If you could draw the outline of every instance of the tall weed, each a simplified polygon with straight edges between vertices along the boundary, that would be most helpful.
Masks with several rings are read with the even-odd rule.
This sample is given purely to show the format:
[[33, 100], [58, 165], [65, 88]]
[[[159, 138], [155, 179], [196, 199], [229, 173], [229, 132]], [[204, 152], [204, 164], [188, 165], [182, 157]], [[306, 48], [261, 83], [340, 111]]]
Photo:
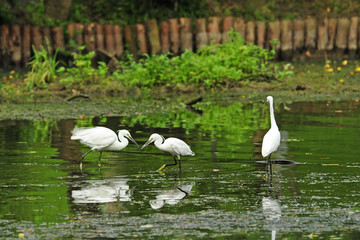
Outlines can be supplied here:
[[35, 88], [46, 88], [48, 83], [52, 82], [55, 78], [56, 74], [56, 68], [59, 63], [56, 59], [58, 52], [58, 48], [52, 56], [49, 46], [48, 42], [48, 50], [45, 49], [45, 47], [41, 46], [38, 52], [33, 45], [32, 48], [35, 56], [31, 57], [29, 64], [30, 70], [26, 75], [26, 77], [24, 80], [25, 88], [28, 90], [32, 90]]

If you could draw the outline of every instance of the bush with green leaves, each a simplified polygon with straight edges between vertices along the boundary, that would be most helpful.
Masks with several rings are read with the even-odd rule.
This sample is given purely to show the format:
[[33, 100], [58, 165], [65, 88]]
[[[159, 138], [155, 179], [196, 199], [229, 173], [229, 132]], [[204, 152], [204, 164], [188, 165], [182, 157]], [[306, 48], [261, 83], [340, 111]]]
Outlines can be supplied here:
[[120, 62], [122, 69], [122, 74], [116, 74], [116, 79], [122, 82], [126, 85], [148, 87], [165, 85], [174, 87], [179, 84], [189, 84], [197, 86], [201, 85], [210, 88], [224, 86], [229, 87], [238, 85], [243, 81], [269, 81], [279, 79], [287, 74], [291, 74], [291, 72], [284, 72], [274, 60], [275, 50], [267, 50], [251, 43], [247, 43], [236, 31], [229, 32], [231, 39], [222, 44], [213, 44], [204, 47], [197, 52], [186, 51], [179, 56], [171, 56], [170, 54], [154, 55], [145, 55], [145, 58], [135, 62], [130, 54], [128, 60]]
[[170, 53], [158, 55], [152, 55], [144, 54], [140, 60], [136, 61], [132, 55], [127, 53], [119, 63], [119, 69], [110, 74], [108, 67], [104, 62], [98, 62], [97, 68], [93, 66], [94, 52], [82, 53], [85, 47], [80, 47], [77, 52], [72, 52], [73, 60], [72, 65], [68, 67], [63, 66], [56, 70], [58, 63], [55, 58], [57, 53], [51, 57], [43, 47], [41, 51], [34, 50], [35, 55], [30, 63], [31, 69], [26, 78], [28, 88], [37, 87], [44, 87], [55, 78], [55, 73], [60, 75], [59, 82], [67, 88], [74, 88], [83, 89], [87, 88], [108, 90], [106, 89], [118, 90], [123, 86], [149, 88], [157, 86], [165, 86], [176, 88], [185, 85], [209, 88], [227, 88], [238, 86], [247, 81], [265, 81], [278, 80], [291, 73], [279, 67], [279, 63], [274, 62], [275, 50], [268, 50], [246, 42], [237, 32], [231, 31], [229, 40], [222, 44], [213, 44], [204, 47], [197, 52], [186, 51], [179, 56], [174, 56]]
[[98, 67], [94, 68], [92, 65], [92, 60], [95, 54], [93, 51], [85, 54], [80, 53], [86, 48], [83, 46], [78, 48], [79, 52], [72, 52], [73, 60], [73, 66], [66, 68], [61, 66], [57, 71], [61, 76], [60, 83], [61, 83], [68, 87], [79, 86], [83, 86], [91, 84], [96, 84], [100, 82], [100, 80], [105, 79], [108, 72], [108, 68], [104, 62], [98, 62]]

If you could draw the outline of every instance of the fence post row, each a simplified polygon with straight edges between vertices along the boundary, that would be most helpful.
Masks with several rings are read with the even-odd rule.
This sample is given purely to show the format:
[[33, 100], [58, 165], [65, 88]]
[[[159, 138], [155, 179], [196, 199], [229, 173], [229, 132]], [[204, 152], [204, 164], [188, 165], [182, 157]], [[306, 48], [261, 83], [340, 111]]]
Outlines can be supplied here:
[[142, 24], [137, 24], [129, 26], [73, 23], [68, 24], [65, 29], [61, 27], [45, 27], [25, 25], [0, 25], [0, 67], [15, 66], [25, 66], [32, 53], [32, 44], [37, 51], [43, 46], [52, 52], [57, 48], [75, 51], [77, 46], [85, 45], [86, 51], [102, 50], [107, 52], [110, 56], [120, 57], [126, 48], [136, 57], [140, 54], [157, 54], [169, 52], [178, 55], [186, 50], [195, 51], [213, 42], [219, 44], [229, 39], [227, 32], [233, 29], [241, 35], [247, 41], [269, 49], [271, 41], [276, 39], [280, 41], [275, 47], [277, 51], [276, 58], [285, 60], [298, 59], [304, 59], [311, 56], [303, 54], [307, 51], [311, 52], [312, 58], [324, 58], [324, 53], [329, 58], [348, 58], [352, 59], [358, 56], [358, 51], [360, 47], [360, 30], [359, 17], [322, 18], [318, 19], [309, 16], [304, 19], [286, 20], [277, 20], [267, 23], [260, 21], [256, 22], [252, 21], [246, 22], [242, 17], [226, 17], [222, 18], [214, 16], [207, 19], [203, 18], [193, 20], [189, 18], [175, 18], [159, 23], [155, 20], [150, 20]]

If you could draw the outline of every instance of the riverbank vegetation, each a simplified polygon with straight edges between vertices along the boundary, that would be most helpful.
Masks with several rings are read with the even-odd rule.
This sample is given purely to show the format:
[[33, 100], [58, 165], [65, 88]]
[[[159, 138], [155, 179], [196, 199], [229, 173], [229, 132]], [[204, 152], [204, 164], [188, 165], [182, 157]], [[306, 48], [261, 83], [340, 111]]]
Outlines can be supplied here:
[[12, 74], [4, 78], [1, 94], [6, 97], [10, 96], [15, 93], [32, 92], [39, 90], [75, 91], [84, 93], [99, 92], [124, 92], [136, 89], [143, 90], [156, 87], [164, 87], [171, 90], [188, 91], [202, 91], [212, 89], [229, 89], [241, 86], [250, 82], [266, 82], [283, 80], [285, 76], [292, 74], [292, 69], [284, 68], [281, 64], [274, 61], [275, 49], [268, 50], [246, 42], [237, 32], [230, 32], [230, 39], [222, 44], [205, 46], [196, 53], [187, 51], [178, 56], [174, 56], [169, 53], [158, 55], [143, 55], [141, 59], [137, 60], [129, 52], [117, 63], [114, 70], [110, 70], [109, 65], [101, 61], [94, 64], [94, 52], [82, 53], [83, 47], [72, 53], [73, 59], [70, 63], [60, 62], [57, 58], [57, 51], [53, 55], [43, 47], [38, 51], [33, 48], [34, 54], [29, 63], [30, 71], [25, 74], [23, 81], [19, 78], [16, 85]]
[[[328, 61], [310, 62], [296, 62], [287, 63], [274, 61], [275, 49], [264, 49], [246, 41], [237, 33], [232, 31], [230, 40], [223, 43], [207, 45], [196, 52], [186, 51], [179, 55], [170, 53], [155, 55], [146, 54], [138, 55], [127, 51], [118, 59], [104, 61], [96, 56], [96, 52], [86, 51], [84, 46], [77, 48], [68, 46], [60, 51], [50, 47], [33, 48], [31, 58], [27, 65], [28, 69], [13, 69], [0, 73], [0, 96], [3, 101], [39, 94], [48, 95], [60, 94], [69, 96], [78, 94], [116, 96], [120, 93], [173, 92], [237, 91], [248, 92], [284, 91], [293, 94], [307, 95], [316, 94], [338, 94], [360, 92], [359, 85], [360, 64], [355, 60]], [[360, 4], [353, 1], [311, 1], [313, 3], [281, 1], [244, 1], [242, 5], [235, 1], [216, 0], [198, 1], [169, 1], [165, 3], [156, 0], [144, 1], [143, 5], [136, 1], [121, 1], [103, 0], [92, 3], [80, 0], [62, 1], [62, 4], [68, 3], [68, 14], [55, 14], [64, 18], [54, 19], [51, 15], [51, 5], [54, 1], [26, 0], [29, 4], [25, 7], [20, 4], [10, 4], [8, 0], [0, 9], [0, 24], [35, 24], [45, 26], [64, 25], [71, 22], [92, 23], [110, 23], [133, 24], [155, 18], [159, 21], [180, 16], [194, 18], [216, 15], [221, 16], [240, 16], [246, 19], [268, 21], [275, 19], [293, 19], [303, 14], [307, 16], [316, 12], [318, 16], [337, 17], [335, 16], [358, 14], [356, 7]], [[296, 9], [303, 9], [303, 11], [292, 11]]]

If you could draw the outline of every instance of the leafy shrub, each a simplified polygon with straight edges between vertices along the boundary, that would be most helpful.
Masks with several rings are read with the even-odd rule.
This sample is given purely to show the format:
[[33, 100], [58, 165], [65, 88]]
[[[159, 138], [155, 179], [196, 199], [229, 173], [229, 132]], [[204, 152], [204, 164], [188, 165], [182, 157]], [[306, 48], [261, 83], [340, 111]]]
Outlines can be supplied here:
[[92, 61], [95, 53], [91, 52], [84, 54], [80, 52], [86, 47], [80, 47], [78, 52], [72, 53], [74, 59], [71, 67], [61, 67], [56, 71], [57, 62], [55, 60], [56, 55], [50, 58], [44, 48], [41, 52], [36, 52], [34, 58], [30, 63], [32, 69], [27, 78], [28, 86], [34, 86], [41, 87], [52, 81], [57, 72], [61, 77], [59, 81], [68, 88], [86, 88], [91, 85], [96, 88], [118, 88], [120, 85], [150, 88], [156, 86], [163, 86], [178, 87], [182, 85], [203, 86], [207, 88], [240, 86], [243, 81], [268, 81], [280, 79], [290, 73], [283, 70], [274, 61], [275, 50], [268, 50], [247, 42], [236, 32], [232, 31], [230, 34], [230, 40], [222, 44], [213, 44], [204, 47], [197, 52], [186, 51], [179, 56], [174, 56], [170, 53], [158, 55], [152, 55], [144, 54], [142, 59], [136, 61], [132, 55], [128, 53], [125, 55], [125, 59], [119, 61], [120, 69], [109, 75], [108, 68], [104, 62], [98, 62], [98, 68], [93, 68]]
[[59, 68], [57, 72], [63, 75], [59, 82], [64, 84], [68, 87], [71, 87], [75, 85], [85, 85], [94, 84], [98, 83], [99, 79], [104, 79], [108, 72], [108, 68], [104, 62], [98, 62], [98, 68], [92, 67], [92, 59], [96, 53], [90, 52], [86, 54], [82, 54], [81, 51], [84, 50], [84, 46], [78, 48], [80, 53], [73, 52], [72, 54], [74, 59], [73, 64], [74, 66], [66, 68], [64, 67]]
[[222, 44], [216, 45], [212, 44], [201, 49], [196, 53], [189, 51], [185, 51], [182, 55], [173, 57], [169, 54], [155, 55], [145, 55], [145, 59], [135, 62], [130, 54], [127, 60], [121, 62], [122, 74], [117, 74], [116, 79], [130, 86], [143, 86], [147, 87], [165, 85], [170, 86], [174, 86], [178, 84], [192, 84], [197, 86], [204, 85], [209, 88], [219, 86], [230, 86], [237, 85], [242, 81], [266, 81], [275, 80], [285, 75], [279, 67], [277, 63], [273, 62], [275, 50], [268, 50], [247, 42], [236, 32], [232, 31], [230, 40]]

